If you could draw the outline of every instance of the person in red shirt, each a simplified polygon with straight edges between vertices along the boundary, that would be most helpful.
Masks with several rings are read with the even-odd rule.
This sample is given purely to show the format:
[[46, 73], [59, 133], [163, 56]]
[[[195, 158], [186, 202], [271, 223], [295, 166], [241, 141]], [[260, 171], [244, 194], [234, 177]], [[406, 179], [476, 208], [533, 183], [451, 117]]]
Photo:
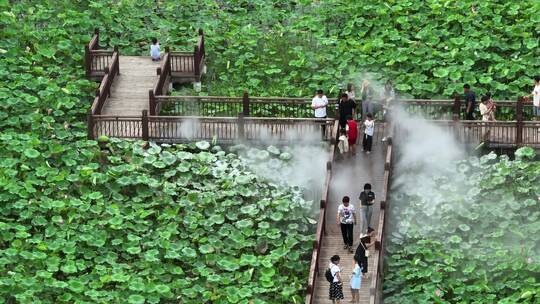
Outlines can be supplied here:
[[349, 147], [349, 151], [354, 155], [356, 154], [356, 150], [355, 145], [357, 140], [358, 132], [358, 127], [357, 122], [353, 119], [351, 115], [350, 114], [347, 118], [347, 127], [346, 125]]

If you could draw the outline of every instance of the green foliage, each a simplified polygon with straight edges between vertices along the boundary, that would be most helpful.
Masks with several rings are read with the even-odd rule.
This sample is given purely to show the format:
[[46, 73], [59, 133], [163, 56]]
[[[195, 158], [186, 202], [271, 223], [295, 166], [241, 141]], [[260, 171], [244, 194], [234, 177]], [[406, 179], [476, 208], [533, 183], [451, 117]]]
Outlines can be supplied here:
[[[12, 170], [18, 164], [16, 152], [10, 151], [2, 163], [0, 223], [1, 262], [8, 275], [1, 278], [0, 298], [26, 303], [38, 300], [42, 303], [74, 302], [119, 303], [126, 299], [130, 303], [156, 303], [181, 296], [183, 303], [200, 303], [201, 299], [215, 303], [243, 303], [255, 297], [262, 302], [289, 302], [291, 297], [299, 301], [309, 263], [308, 247], [313, 237], [313, 227], [305, 216], [311, 205], [302, 199], [300, 189], [268, 184], [249, 171], [237, 156], [220, 151], [207, 153], [209, 146], [206, 142], [168, 147], [152, 146], [145, 151], [141, 142], [133, 143], [112, 139], [103, 152], [94, 141], [77, 142], [86, 153], [73, 160], [80, 164], [71, 168], [63, 166], [67, 156], [53, 157], [32, 153], [32, 162], [45, 164], [35, 170]], [[188, 171], [183, 169], [186, 164], [192, 169]]]
[[540, 188], [539, 180], [540, 162], [534, 161], [535, 153], [532, 148], [522, 148], [516, 152], [517, 159], [513, 161], [502, 155], [498, 160], [493, 153], [478, 159], [474, 158], [457, 164], [459, 175], [442, 172], [433, 175], [438, 195], [425, 194], [417, 195], [406, 194], [408, 189], [393, 189], [393, 206], [391, 211], [395, 218], [387, 235], [387, 266], [384, 283], [385, 303], [538, 303], [540, 299], [540, 283], [538, 279], [540, 272], [540, 226], [538, 220], [540, 215], [539, 200]]

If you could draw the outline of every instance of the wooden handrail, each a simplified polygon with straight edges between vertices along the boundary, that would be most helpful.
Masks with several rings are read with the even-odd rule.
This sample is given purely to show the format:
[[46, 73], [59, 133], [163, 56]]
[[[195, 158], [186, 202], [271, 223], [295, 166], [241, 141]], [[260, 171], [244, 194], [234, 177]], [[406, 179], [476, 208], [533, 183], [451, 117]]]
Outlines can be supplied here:
[[330, 148], [329, 159], [327, 163], [327, 168], [323, 190], [321, 197], [321, 203], [314, 244], [310, 266], [307, 285], [307, 292], [305, 302], [305, 304], [312, 304], [315, 296], [315, 283], [320, 273], [319, 265], [323, 236], [325, 232], [328, 200], [332, 174], [332, 164], [334, 160], [334, 157], [339, 126], [339, 121], [334, 121], [330, 142]]
[[369, 303], [372, 304], [377, 304], [381, 302], [382, 285], [384, 268], [384, 236], [386, 220], [386, 213], [388, 209], [389, 202], [388, 201], [388, 196], [391, 184], [390, 185], [391, 180], [393, 159], [393, 141], [392, 139], [394, 134], [393, 130], [394, 126], [389, 122], [390, 126], [386, 130], [386, 150], [384, 168], [384, 172], [383, 187], [381, 195], [381, 208], [379, 214], [379, 218], [377, 230], [377, 239], [375, 247], [378, 251], [374, 258], [373, 266], [377, 266], [372, 276], [370, 288]]
[[[268, 101], [274, 101], [287, 103], [292, 102], [300, 102], [311, 103], [311, 98], [295, 97], [256, 97], [250, 96], [250, 101], [261, 101], [259, 102]], [[411, 104], [427, 104], [446, 105], [450, 106], [453, 105], [454, 99], [399, 99], [396, 101]], [[237, 100], [241, 102], [242, 97], [238, 97], [234, 96], [230, 97], [226, 96], [169, 96], [166, 98], [173, 99], [197, 99], [220, 100]], [[518, 103], [516, 101], [502, 100], [495, 100], [494, 102], [498, 105], [503, 105], [514, 106]], [[337, 98], [328, 98], [329, 101], [337, 101]]]
[[149, 94], [149, 115], [153, 116], [155, 115], [159, 115], [161, 104], [156, 101], [157, 97], [161, 97], [165, 96], [169, 92], [167, 87], [170, 80], [171, 74], [171, 54], [170, 50], [167, 46], [165, 49], [165, 53], [163, 57], [161, 65], [156, 72], [159, 77], [153, 89]]
[[119, 54], [117, 49], [115, 47], [115, 51], [113, 52], [112, 59], [108, 67], [105, 68], [105, 74], [96, 92], [96, 96], [93, 103], [91, 107], [91, 111], [92, 115], [96, 115], [100, 114], [107, 98], [111, 94], [110, 90], [115, 77], [115, 76], [119, 74]]

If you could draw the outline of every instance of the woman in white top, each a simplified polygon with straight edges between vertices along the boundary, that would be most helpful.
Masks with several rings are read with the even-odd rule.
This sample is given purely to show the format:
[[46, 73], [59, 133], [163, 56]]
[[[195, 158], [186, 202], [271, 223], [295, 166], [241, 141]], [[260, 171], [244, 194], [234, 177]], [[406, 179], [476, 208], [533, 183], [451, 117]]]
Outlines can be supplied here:
[[[534, 87], [533, 91], [530, 95], [524, 96], [525, 100], [528, 100], [531, 96], [533, 99], [533, 113], [536, 118], [537, 121], [540, 121], [540, 76], [535, 76], [534, 79]], [[540, 132], [540, 129], [537, 131]]]
[[339, 266], [340, 258], [337, 254], [331, 257], [331, 262], [329, 266], [333, 279], [333, 283], [330, 283], [329, 292], [329, 297], [332, 301], [332, 303], [336, 304], [340, 304], [342, 299], [344, 299], [343, 292], [343, 286], [341, 276], [341, 269]]
[[481, 99], [479, 106], [480, 113], [482, 117], [482, 121], [490, 121], [492, 117], [493, 107], [488, 107], [487, 102], [489, 101], [489, 97], [487, 96], [482, 96]]

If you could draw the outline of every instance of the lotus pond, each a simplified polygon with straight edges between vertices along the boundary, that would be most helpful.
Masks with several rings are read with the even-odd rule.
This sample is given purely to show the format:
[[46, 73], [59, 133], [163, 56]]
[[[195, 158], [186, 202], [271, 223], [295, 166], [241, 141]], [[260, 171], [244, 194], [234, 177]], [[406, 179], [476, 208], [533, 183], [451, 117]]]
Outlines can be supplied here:
[[[455, 163], [433, 173], [424, 174], [426, 178], [408, 183], [398, 183], [392, 190], [390, 215], [386, 239], [387, 248], [384, 287], [385, 303], [540, 303], [540, 162], [535, 160], [535, 151], [530, 148], [521, 148], [516, 153], [516, 160], [511, 160], [506, 156], [497, 156], [492, 153], [479, 158], [473, 157]], [[414, 164], [410, 164], [408, 174], [423, 175]]]
[[[203, 302], [222, 303], [258, 303], [301, 302], [309, 264], [314, 222], [309, 216], [312, 201], [303, 200], [302, 188], [279, 185], [257, 176], [245, 164], [246, 160], [204, 142], [187, 145], [142, 148], [143, 143], [112, 140], [104, 151], [91, 141], [84, 144], [84, 152], [90, 162], [86, 165], [79, 165], [70, 173], [59, 172], [56, 168], [63, 158], [49, 158], [46, 165], [38, 170], [19, 173], [10, 169], [7, 175], [23, 174], [42, 195], [36, 197], [19, 188], [13, 188], [0, 196], [4, 199], [10, 198], [14, 203], [2, 205], [0, 216], [0, 243], [2, 247], [0, 263], [6, 272], [0, 277], [0, 303], [9, 303], [164, 303], [199, 303]], [[280, 153], [276, 147], [268, 148], [284, 161], [293, 157], [286, 152]], [[21, 157], [32, 158], [39, 157], [27, 151]], [[56, 188], [42, 188], [53, 181]], [[8, 157], [3, 163], [17, 161]]]

